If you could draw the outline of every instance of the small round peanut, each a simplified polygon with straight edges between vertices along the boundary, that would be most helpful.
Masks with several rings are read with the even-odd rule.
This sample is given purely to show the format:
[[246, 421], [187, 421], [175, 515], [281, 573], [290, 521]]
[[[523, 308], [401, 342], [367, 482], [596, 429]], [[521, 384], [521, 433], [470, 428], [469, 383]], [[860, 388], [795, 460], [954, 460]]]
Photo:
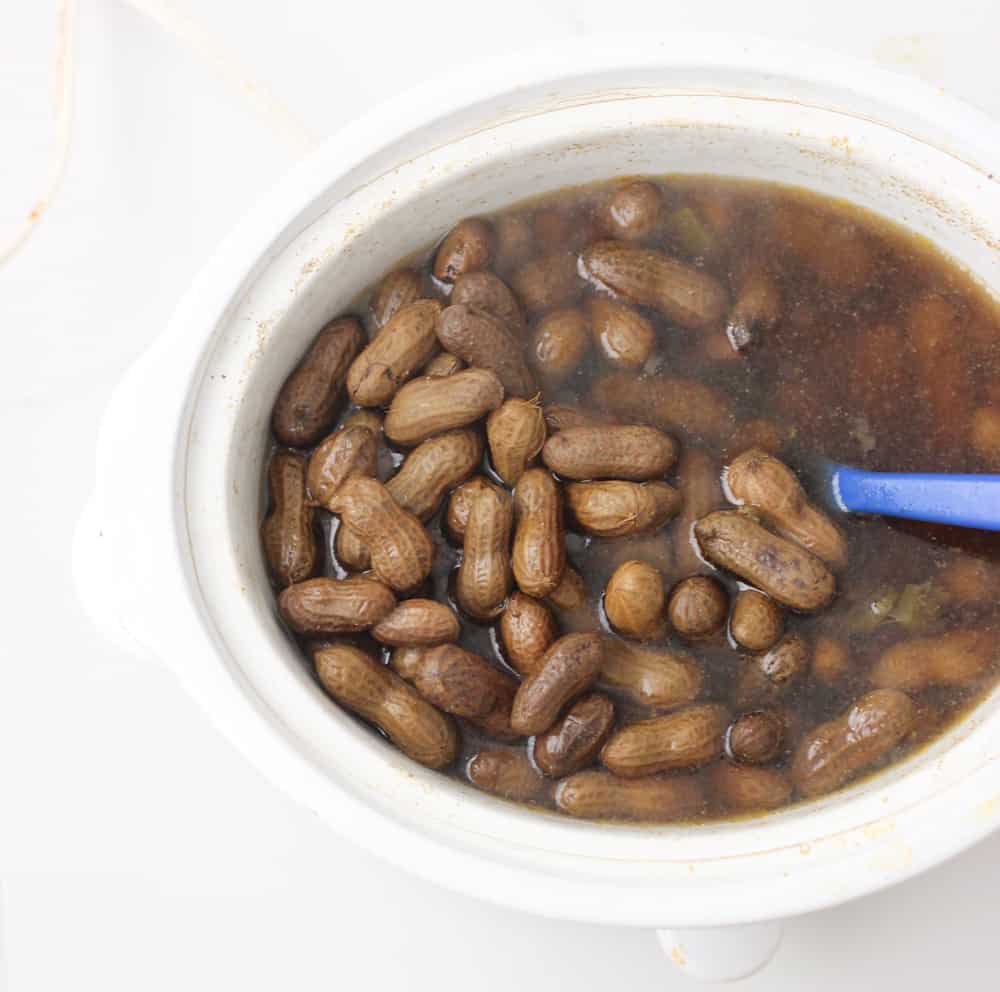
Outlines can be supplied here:
[[582, 311], [576, 308], [567, 308], [550, 312], [540, 320], [533, 333], [530, 349], [530, 361], [547, 387], [555, 387], [563, 383], [580, 368], [590, 347], [591, 339], [589, 321]]
[[517, 269], [511, 276], [511, 285], [521, 302], [529, 313], [539, 313], [543, 311], [569, 305], [582, 292], [583, 284], [578, 274], [576, 257], [570, 252], [560, 251], [543, 255], [528, 261]]
[[605, 227], [612, 236], [628, 240], [639, 240], [649, 237], [656, 229], [662, 216], [663, 198], [657, 187], [648, 181], [639, 180], [631, 182], [615, 191], [608, 200], [603, 217]]
[[663, 630], [665, 594], [662, 576], [657, 568], [645, 561], [629, 560], [620, 565], [609, 579], [604, 596], [604, 608], [609, 622], [616, 631], [627, 636], [642, 639], [652, 638]]
[[433, 268], [434, 277], [446, 282], [452, 282], [464, 274], [489, 268], [493, 253], [495, 236], [491, 224], [475, 217], [461, 221], [447, 234], [436, 252]]
[[588, 315], [596, 351], [607, 364], [618, 369], [641, 369], [650, 357], [656, 344], [656, 332], [651, 322], [635, 309], [603, 295], [595, 295], [588, 300]]
[[777, 701], [804, 677], [809, 670], [811, 661], [811, 646], [800, 634], [791, 633], [785, 635], [777, 644], [764, 654], [746, 658], [734, 689], [734, 700], [739, 707], [753, 706]]
[[301, 634], [331, 634], [366, 630], [381, 621], [396, 608], [396, 600], [391, 589], [379, 581], [363, 576], [352, 576], [344, 579], [320, 578], [309, 579], [289, 586], [279, 596], [278, 605], [281, 616], [292, 629]]
[[662, 822], [694, 817], [705, 809], [705, 796], [699, 779], [689, 776], [654, 776], [638, 779], [623, 779], [605, 770], [584, 770], [563, 780], [556, 790], [556, 802], [559, 810], [574, 816], [591, 819], [607, 819]]
[[784, 622], [780, 608], [767, 596], [755, 590], [745, 589], [739, 592], [735, 600], [730, 620], [730, 632], [736, 644], [750, 651], [765, 651], [772, 647], [780, 638], [783, 631]]
[[558, 485], [549, 472], [542, 468], [532, 468], [523, 474], [515, 490], [514, 503], [517, 520], [512, 557], [512, 567], [515, 580], [521, 591], [540, 599], [552, 594], [561, 582], [566, 563], [562, 497]]
[[728, 598], [724, 587], [715, 579], [705, 576], [693, 576], [678, 583], [671, 592], [667, 610], [670, 623], [677, 632], [688, 639], [698, 639], [712, 636], [724, 628], [728, 612]]
[[611, 772], [625, 778], [635, 778], [671, 770], [697, 768], [718, 758], [723, 753], [724, 735], [729, 716], [724, 706], [711, 703], [689, 705], [666, 715], [636, 722], [621, 728], [613, 734], [602, 751], [601, 760]]
[[535, 402], [517, 398], [510, 398], [488, 416], [486, 430], [492, 464], [497, 473], [510, 486], [515, 486], [525, 470], [534, 463], [545, 442], [546, 434], [545, 420], [541, 407]]
[[530, 675], [539, 665], [545, 653], [558, 636], [558, 629], [551, 611], [545, 603], [516, 590], [510, 597], [499, 622], [499, 635], [507, 662], [522, 676]]
[[516, 694], [511, 714], [511, 725], [517, 731], [525, 735], [537, 734], [548, 730], [558, 717], [563, 707], [590, 688], [598, 676], [604, 655], [601, 636], [594, 633], [580, 633], [563, 636], [549, 648], [538, 667], [521, 685]]
[[377, 284], [370, 297], [368, 305], [376, 335], [400, 309], [420, 298], [422, 289], [422, 278], [416, 270], [408, 268], [400, 268], [390, 272]]
[[375, 624], [371, 631], [372, 636], [381, 643], [392, 646], [433, 646], [458, 640], [460, 632], [460, 623], [457, 615], [448, 605], [430, 599], [414, 598], [399, 603], [386, 617]]
[[412, 759], [435, 769], [445, 768], [455, 759], [459, 743], [458, 732], [454, 722], [421, 697], [411, 686], [387, 667], [352, 645], [342, 644], [316, 651], [314, 659], [317, 674], [321, 683], [337, 702], [380, 727], [397, 747]]
[[271, 507], [261, 526], [261, 538], [266, 560], [272, 577], [279, 585], [285, 586], [302, 581], [315, 574], [319, 567], [320, 557], [316, 536], [315, 515], [306, 498], [306, 460], [301, 454], [288, 451], [278, 451], [272, 457], [268, 467], [268, 484]]
[[784, 745], [785, 725], [779, 717], [768, 711], [753, 711], [741, 715], [728, 727], [725, 744], [728, 755], [738, 762], [749, 764], [770, 764], [781, 754]]
[[613, 704], [609, 698], [599, 693], [593, 693], [578, 700], [550, 730], [536, 738], [534, 749], [535, 762], [545, 775], [552, 778], [562, 778], [586, 767], [594, 762], [613, 728], [615, 715]]
[[841, 640], [825, 635], [817, 637], [814, 645], [811, 669], [811, 675], [819, 681], [828, 685], [832, 685], [844, 678], [850, 670], [850, 657], [846, 646]]
[[518, 802], [529, 803], [537, 801], [543, 796], [547, 787], [545, 780], [537, 772], [526, 755], [521, 751], [494, 748], [479, 751], [469, 760], [466, 771], [469, 781], [478, 788], [495, 795]]

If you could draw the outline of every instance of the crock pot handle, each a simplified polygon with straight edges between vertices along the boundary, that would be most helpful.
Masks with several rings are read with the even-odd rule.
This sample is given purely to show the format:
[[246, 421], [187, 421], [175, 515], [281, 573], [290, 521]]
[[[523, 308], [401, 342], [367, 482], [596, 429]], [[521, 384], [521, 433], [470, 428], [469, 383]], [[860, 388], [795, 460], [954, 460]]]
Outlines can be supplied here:
[[98, 432], [95, 487], [84, 507], [75, 531], [72, 552], [72, 576], [82, 605], [97, 629], [129, 655], [147, 660], [158, 658], [156, 631], [159, 619], [170, 614], [168, 600], [176, 595], [169, 515], [172, 495], [171, 465], [163, 453], [172, 451], [165, 420], [150, 413], [157, 408], [162, 377], [156, 374], [158, 348], [154, 346], [129, 369], [109, 399]]
[[675, 965], [686, 975], [706, 982], [730, 982], [749, 977], [765, 966], [776, 952], [782, 935], [782, 923], [773, 921], [747, 925], [705, 928], [662, 929], [656, 932], [663, 950]]

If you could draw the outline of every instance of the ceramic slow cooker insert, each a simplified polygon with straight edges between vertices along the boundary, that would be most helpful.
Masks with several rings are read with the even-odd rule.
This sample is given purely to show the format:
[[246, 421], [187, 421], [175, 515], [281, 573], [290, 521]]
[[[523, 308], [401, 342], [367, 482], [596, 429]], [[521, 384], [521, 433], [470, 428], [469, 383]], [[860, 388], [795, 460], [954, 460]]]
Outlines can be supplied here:
[[751, 971], [774, 947], [776, 928], [754, 925], [849, 899], [895, 882], [963, 848], [1000, 822], [1000, 716], [994, 696], [929, 749], [844, 792], [755, 819], [700, 825], [637, 826], [581, 822], [508, 804], [415, 765], [325, 697], [278, 622], [257, 538], [270, 409], [281, 383], [323, 323], [341, 312], [380, 273], [464, 216], [491, 211], [530, 195], [619, 174], [709, 173], [780, 181], [847, 198], [931, 238], [990, 287], [1000, 287], [1000, 185], [1000, 145], [981, 116], [922, 85], [820, 53], [716, 36], [581, 43], [495, 63], [415, 89], [329, 140], [270, 194], [208, 264], [166, 332], [131, 371], [111, 401], [101, 434], [96, 495], [81, 525], [76, 561], [85, 597], [111, 633], [171, 666], [237, 744], [277, 782], [354, 841], [441, 884], [525, 910], [587, 921], [672, 928], [666, 942], [691, 971], [715, 978]]

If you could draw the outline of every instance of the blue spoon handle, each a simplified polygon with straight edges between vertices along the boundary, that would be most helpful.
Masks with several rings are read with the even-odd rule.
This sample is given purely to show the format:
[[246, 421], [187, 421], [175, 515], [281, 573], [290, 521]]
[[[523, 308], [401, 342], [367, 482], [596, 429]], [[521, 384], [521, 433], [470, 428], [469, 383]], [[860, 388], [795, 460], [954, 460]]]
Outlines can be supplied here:
[[1000, 475], [974, 475], [871, 472], [844, 466], [834, 466], [832, 478], [834, 495], [841, 508], [850, 512], [877, 514], [1000, 532]]

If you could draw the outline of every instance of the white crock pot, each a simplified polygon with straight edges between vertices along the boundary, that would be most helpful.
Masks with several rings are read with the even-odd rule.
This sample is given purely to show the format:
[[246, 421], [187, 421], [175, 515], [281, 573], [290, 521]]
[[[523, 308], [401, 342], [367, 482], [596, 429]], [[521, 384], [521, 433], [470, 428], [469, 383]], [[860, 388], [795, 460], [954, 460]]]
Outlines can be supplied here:
[[1000, 824], [1000, 716], [995, 695], [932, 748], [842, 793], [754, 820], [696, 826], [600, 825], [532, 812], [495, 800], [414, 764], [339, 710], [318, 688], [277, 623], [258, 543], [261, 483], [270, 408], [280, 384], [319, 327], [400, 256], [424, 244], [465, 215], [485, 212], [537, 192], [619, 174], [685, 172], [757, 177], [802, 185], [871, 207], [930, 237], [991, 287], [1000, 287], [1000, 147], [994, 122], [922, 84], [821, 52], [726, 36], [676, 36], [665, 40], [593, 39], [477, 65], [406, 93], [332, 137], [266, 197], [209, 262], [163, 334], [112, 395], [100, 434], [96, 491], [79, 529], [75, 561], [83, 597], [104, 628], [132, 650], [168, 665], [250, 760], [349, 839], [444, 886], [524, 910], [575, 920], [656, 928], [673, 960], [690, 973], [717, 979], [747, 974], [767, 960], [777, 943], [781, 918], [842, 902], [897, 882], [959, 851]]

